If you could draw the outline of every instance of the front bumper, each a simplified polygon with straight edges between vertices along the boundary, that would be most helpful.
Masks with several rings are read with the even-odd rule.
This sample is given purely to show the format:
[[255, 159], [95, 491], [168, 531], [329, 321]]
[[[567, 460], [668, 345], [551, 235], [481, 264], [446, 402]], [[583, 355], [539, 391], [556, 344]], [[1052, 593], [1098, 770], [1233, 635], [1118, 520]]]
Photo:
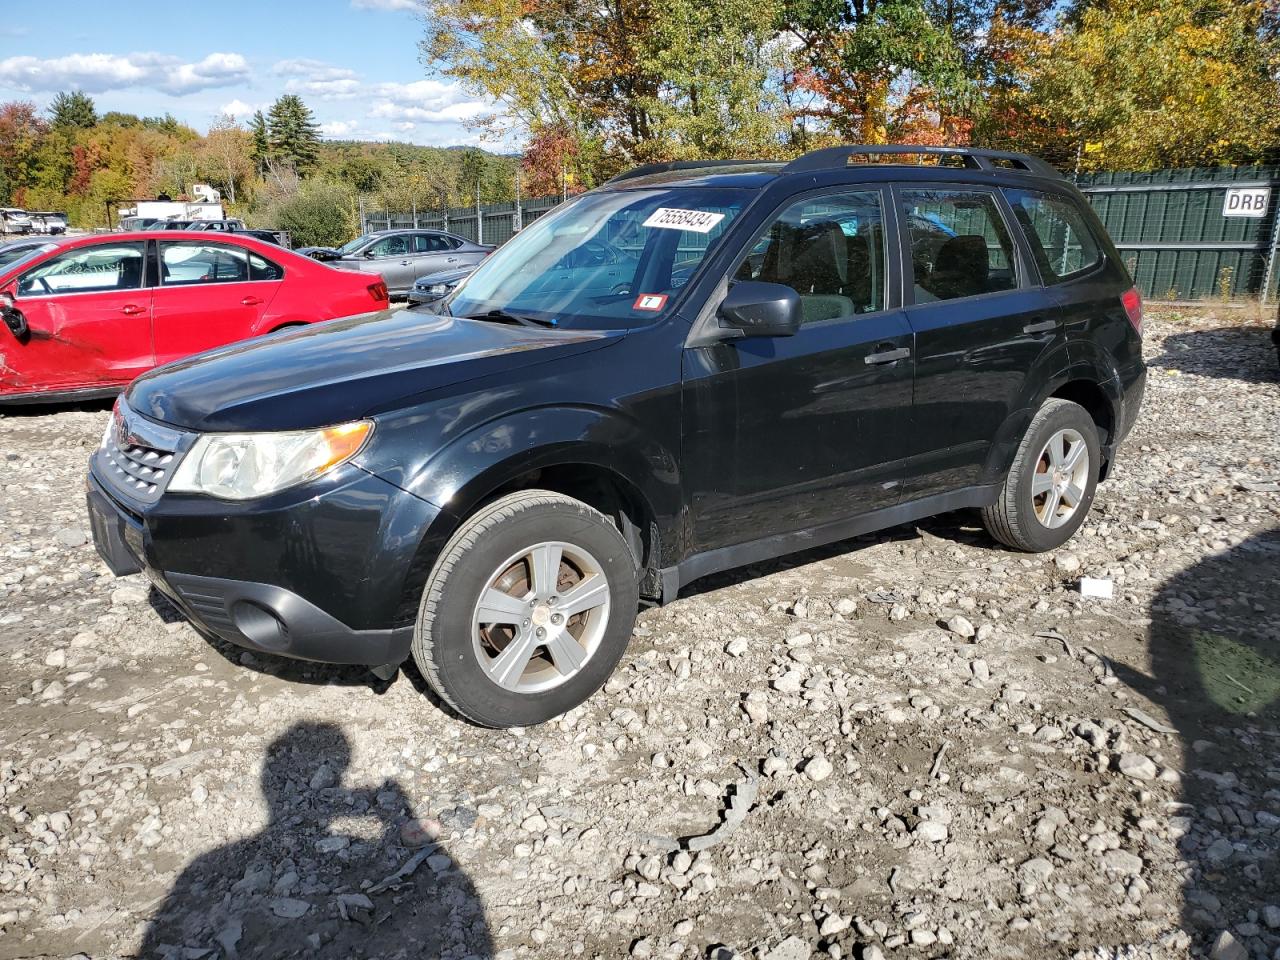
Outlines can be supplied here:
[[148, 505], [131, 499], [104, 480], [97, 454], [86, 482], [90, 525], [100, 555], [116, 576], [141, 572], [203, 632], [252, 650], [319, 662], [376, 665], [398, 662], [408, 656], [413, 627], [406, 615], [405, 591], [424, 533], [440, 515], [436, 507], [350, 464], [316, 483], [255, 502], [234, 503], [201, 496], [165, 495]]
[[412, 286], [407, 293], [407, 298], [410, 304], [416, 304], [435, 303], [447, 296], [452, 289], [441, 294], [432, 294]]

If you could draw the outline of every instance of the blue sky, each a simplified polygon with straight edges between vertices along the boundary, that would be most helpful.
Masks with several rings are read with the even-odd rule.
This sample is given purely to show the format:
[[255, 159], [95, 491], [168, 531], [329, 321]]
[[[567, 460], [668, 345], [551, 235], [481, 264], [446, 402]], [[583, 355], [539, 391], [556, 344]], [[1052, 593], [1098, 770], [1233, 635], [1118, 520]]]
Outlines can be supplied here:
[[203, 132], [217, 116], [230, 113], [242, 121], [286, 91], [299, 94], [314, 111], [326, 136], [341, 139], [399, 140], [437, 146], [476, 144], [496, 149], [466, 123], [489, 111], [487, 105], [422, 65], [417, 44], [423, 33], [419, 0], [221, 0], [215, 5], [153, 0], [47, 0], [6, 4], [0, 20], [0, 101], [27, 99], [44, 108], [58, 91], [77, 87], [93, 97], [100, 113], [111, 109], [143, 115], [171, 114]]

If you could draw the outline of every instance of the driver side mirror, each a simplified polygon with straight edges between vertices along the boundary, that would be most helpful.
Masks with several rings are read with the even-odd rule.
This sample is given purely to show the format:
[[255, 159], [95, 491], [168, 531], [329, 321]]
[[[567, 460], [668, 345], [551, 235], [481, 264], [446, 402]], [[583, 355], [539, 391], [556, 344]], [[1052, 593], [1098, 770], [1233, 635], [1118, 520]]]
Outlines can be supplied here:
[[376, 253], [371, 249], [364, 252], [363, 256], [367, 259], [373, 259], [376, 257]]
[[791, 287], [781, 284], [757, 281], [740, 281], [732, 284], [719, 309], [721, 325], [737, 331], [744, 337], [793, 336], [800, 329], [802, 312], [799, 294]]
[[29, 333], [29, 325], [24, 315], [17, 309], [15, 299], [11, 288], [0, 292], [0, 314], [5, 324], [17, 339], [25, 340]]

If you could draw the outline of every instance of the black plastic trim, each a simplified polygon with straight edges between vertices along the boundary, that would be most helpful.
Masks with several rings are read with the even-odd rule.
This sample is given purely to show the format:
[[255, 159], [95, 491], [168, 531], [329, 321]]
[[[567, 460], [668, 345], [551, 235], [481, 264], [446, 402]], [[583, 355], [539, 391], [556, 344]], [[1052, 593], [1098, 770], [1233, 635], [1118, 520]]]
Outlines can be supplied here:
[[399, 663], [409, 656], [413, 627], [355, 631], [294, 592], [269, 584], [169, 572], [146, 571], [155, 584], [197, 625], [224, 640], [260, 652], [323, 663], [373, 665]]
[[805, 529], [763, 538], [692, 555], [675, 566], [661, 569], [662, 604], [674, 600], [681, 586], [707, 575], [820, 546], [953, 510], [986, 506], [995, 502], [1000, 488], [996, 485], [980, 485], [935, 495]]

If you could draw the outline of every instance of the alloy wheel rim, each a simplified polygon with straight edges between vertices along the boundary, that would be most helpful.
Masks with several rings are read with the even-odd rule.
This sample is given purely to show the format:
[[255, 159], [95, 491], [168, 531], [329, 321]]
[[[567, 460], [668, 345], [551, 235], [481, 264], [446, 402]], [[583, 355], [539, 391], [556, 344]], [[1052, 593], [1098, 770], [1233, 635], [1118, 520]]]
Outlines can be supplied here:
[[1037, 520], [1047, 529], [1056, 529], [1068, 523], [1077, 513], [1088, 489], [1090, 466], [1088, 447], [1083, 436], [1074, 429], [1067, 428], [1054, 432], [1038, 456], [1032, 480], [1032, 503]]
[[587, 549], [562, 541], [538, 542], [510, 556], [494, 570], [477, 599], [472, 616], [473, 652], [488, 678], [502, 689], [521, 694], [537, 693], [556, 688], [581, 672], [600, 647], [611, 609], [610, 589], [601, 564]]

